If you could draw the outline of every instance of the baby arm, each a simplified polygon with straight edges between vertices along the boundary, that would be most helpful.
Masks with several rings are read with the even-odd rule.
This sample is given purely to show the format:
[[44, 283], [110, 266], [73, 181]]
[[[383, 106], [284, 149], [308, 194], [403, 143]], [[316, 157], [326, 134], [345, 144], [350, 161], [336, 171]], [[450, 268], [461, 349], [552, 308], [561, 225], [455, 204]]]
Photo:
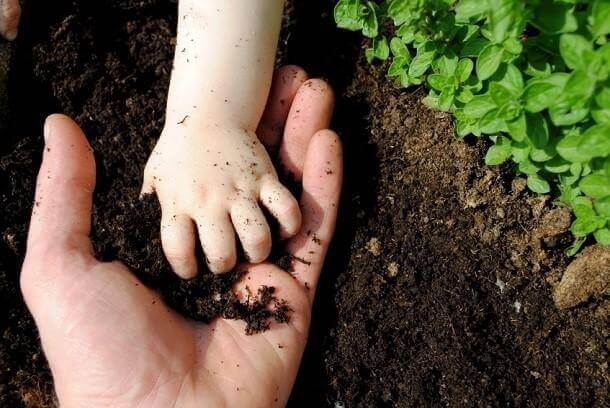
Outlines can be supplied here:
[[268, 154], [255, 134], [267, 100], [273, 71], [284, 0], [180, 0], [178, 34], [174, 67], [169, 92], [165, 128], [146, 166], [143, 192], [156, 192], [162, 207], [161, 234], [164, 251], [175, 272], [183, 278], [193, 278], [197, 273], [195, 254], [195, 226], [210, 268], [215, 273], [227, 272], [236, 264], [236, 232], [247, 255], [252, 262], [260, 262], [268, 257], [272, 245], [269, 225], [258, 203], [263, 204], [279, 222], [283, 236], [293, 236], [300, 228], [301, 216], [297, 201], [279, 181]]

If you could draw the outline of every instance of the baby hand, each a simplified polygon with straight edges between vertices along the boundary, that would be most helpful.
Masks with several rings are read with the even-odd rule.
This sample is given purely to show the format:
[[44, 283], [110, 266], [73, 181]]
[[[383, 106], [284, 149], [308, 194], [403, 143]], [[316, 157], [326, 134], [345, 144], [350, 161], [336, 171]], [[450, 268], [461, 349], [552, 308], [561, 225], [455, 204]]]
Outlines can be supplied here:
[[245, 253], [251, 262], [258, 263], [264, 261], [270, 254], [272, 243], [270, 228], [260, 205], [261, 204], [278, 220], [282, 236], [287, 237], [297, 234], [301, 225], [301, 213], [296, 199], [280, 182], [267, 152], [253, 131], [211, 124], [204, 126], [189, 122], [189, 117], [177, 123], [168, 123], [145, 168], [143, 193], [156, 192], [162, 208], [161, 237], [164, 250], [173, 269], [181, 278], [190, 279], [197, 275], [197, 265], [195, 255], [195, 222], [207, 262], [213, 273], [229, 272], [236, 264], [236, 254], [235, 231], [239, 238]]

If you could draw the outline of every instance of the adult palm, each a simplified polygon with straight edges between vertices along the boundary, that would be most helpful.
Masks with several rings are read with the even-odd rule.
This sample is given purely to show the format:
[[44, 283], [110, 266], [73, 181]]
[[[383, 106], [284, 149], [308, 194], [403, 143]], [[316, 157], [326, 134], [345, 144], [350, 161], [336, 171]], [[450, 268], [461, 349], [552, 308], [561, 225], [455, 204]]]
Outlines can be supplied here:
[[158, 294], [141, 284], [122, 263], [101, 263], [95, 259], [89, 238], [92, 197], [95, 181], [95, 165], [92, 151], [79, 127], [67, 117], [56, 115], [49, 117], [45, 125], [45, 152], [38, 179], [37, 190], [21, 284], [25, 299], [39, 328], [42, 344], [53, 374], [57, 396], [63, 406], [163, 407], [174, 406], [281, 406], [287, 402], [307, 339], [315, 288], [335, 223], [342, 176], [342, 159], [339, 138], [328, 128], [333, 104], [333, 93], [323, 81], [306, 81], [305, 72], [295, 67], [285, 67], [278, 72], [267, 109], [259, 129], [262, 141], [269, 145], [277, 142], [283, 132], [280, 155], [285, 167], [303, 181], [301, 207], [304, 218], [302, 232], [287, 242], [288, 251], [306, 262], [295, 262], [292, 276], [272, 264], [246, 265], [247, 273], [234, 290], [239, 294], [246, 290], [245, 285], [253, 289], [263, 285], [275, 287], [277, 296], [288, 300], [293, 311], [288, 324], [275, 324], [265, 333], [246, 336], [244, 322], [220, 319], [205, 325], [187, 320], [165, 306]]

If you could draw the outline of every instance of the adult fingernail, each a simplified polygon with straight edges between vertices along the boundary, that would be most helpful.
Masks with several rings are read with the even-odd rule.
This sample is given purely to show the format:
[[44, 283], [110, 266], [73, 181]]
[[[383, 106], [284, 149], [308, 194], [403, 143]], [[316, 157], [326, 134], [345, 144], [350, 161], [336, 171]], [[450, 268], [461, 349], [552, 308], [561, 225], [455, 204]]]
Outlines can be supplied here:
[[43, 134], [45, 142], [46, 143], [48, 143], [50, 136], [52, 132], [52, 127], [50, 124], [49, 118], [48, 117], [45, 121], [44, 125]]

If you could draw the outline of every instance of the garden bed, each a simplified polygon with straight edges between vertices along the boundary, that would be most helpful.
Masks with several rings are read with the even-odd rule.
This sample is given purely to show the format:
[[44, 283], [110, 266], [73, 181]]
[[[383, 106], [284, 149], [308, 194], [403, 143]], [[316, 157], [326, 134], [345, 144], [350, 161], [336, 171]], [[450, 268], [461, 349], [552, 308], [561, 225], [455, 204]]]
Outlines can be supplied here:
[[[450, 116], [426, 109], [420, 102], [423, 93], [395, 89], [385, 77], [385, 67], [368, 68], [359, 36], [338, 31], [332, 19], [332, 0], [293, 1], [288, 8], [280, 50], [281, 62], [300, 64], [312, 74], [326, 77], [338, 93], [335, 127], [344, 139], [346, 154], [346, 183], [337, 235], [318, 290], [310, 342], [291, 402], [295, 406], [502, 406], [603, 406], [608, 403], [608, 300], [588, 302], [576, 309], [560, 312], [553, 304], [551, 288], [571, 261], [563, 253], [570, 244], [569, 213], [528, 192], [522, 179], [515, 179], [510, 167], [492, 168], [484, 167], [485, 141], [454, 139]], [[42, 144], [41, 129], [45, 114], [57, 111], [73, 116], [89, 136], [98, 162], [98, 182], [94, 213], [94, 244], [103, 259], [118, 257], [140, 270], [148, 284], [170, 287], [170, 302], [175, 306], [202, 294], [208, 278], [201, 278], [194, 288], [171, 279], [160, 253], [156, 205], [137, 201], [143, 166], [163, 126], [166, 93], [172, 63], [176, 5], [171, 0], [66, 0], [28, 3], [20, 36], [12, 51], [15, 64], [11, 72], [9, 128], [0, 142], [0, 235], [0, 406], [52, 406], [52, 386], [35, 328], [19, 294], [18, 281]], [[210, 308], [182, 311], [206, 319]]]

